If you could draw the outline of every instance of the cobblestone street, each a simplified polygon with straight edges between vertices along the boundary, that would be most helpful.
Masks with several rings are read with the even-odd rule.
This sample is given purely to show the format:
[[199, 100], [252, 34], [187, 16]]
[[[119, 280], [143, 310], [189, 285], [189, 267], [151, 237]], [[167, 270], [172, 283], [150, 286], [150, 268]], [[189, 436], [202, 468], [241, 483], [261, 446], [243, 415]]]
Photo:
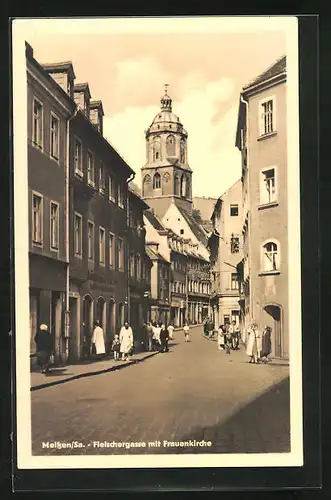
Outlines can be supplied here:
[[[176, 332], [168, 354], [159, 354], [140, 363], [116, 371], [70, 381], [55, 386], [43, 388], [32, 392], [32, 428], [33, 454], [97, 454], [128, 453], [124, 448], [97, 447], [93, 442], [149, 442], [157, 440], [161, 442], [161, 447], [131, 448], [130, 453], [164, 453], [163, 440], [173, 441], [184, 440], [210, 440], [212, 444], [208, 449], [208, 453], [289, 452], [290, 432], [288, 366], [284, 363], [272, 363], [268, 365], [250, 365], [243, 348], [228, 355], [217, 349], [216, 343], [202, 338], [202, 328], [191, 329], [191, 342], [185, 344], [183, 332]], [[57, 441], [63, 443], [77, 441], [82, 448], [67, 449], [47, 448], [44, 443]], [[199, 447], [167, 448], [166, 453], [198, 453]]]

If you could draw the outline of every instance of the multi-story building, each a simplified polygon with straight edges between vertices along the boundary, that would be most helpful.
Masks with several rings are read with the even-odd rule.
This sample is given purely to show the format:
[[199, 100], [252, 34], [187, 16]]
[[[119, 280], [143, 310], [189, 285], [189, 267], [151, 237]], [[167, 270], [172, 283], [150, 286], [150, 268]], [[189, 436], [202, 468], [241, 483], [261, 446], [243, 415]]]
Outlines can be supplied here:
[[272, 356], [289, 358], [289, 339], [288, 320], [289, 308], [288, 285], [288, 241], [287, 208], [288, 204], [287, 163], [287, 148], [286, 59], [284, 55], [258, 77], [243, 88], [241, 92], [237, 127], [236, 144], [242, 154], [243, 227], [244, 249], [243, 261], [240, 267], [243, 289], [242, 304], [246, 328], [253, 319], [261, 329], [268, 324], [272, 329]]
[[170, 298], [170, 263], [160, 252], [159, 248], [160, 244], [159, 243], [150, 241], [151, 242], [146, 242], [146, 251], [152, 263], [151, 274], [150, 315], [150, 321], [155, 322], [160, 322], [165, 324], [169, 324]]
[[70, 190], [68, 215], [69, 219], [70, 247], [70, 283], [68, 279], [67, 309], [70, 313], [67, 334], [66, 356], [72, 359], [76, 359], [89, 352], [94, 321], [98, 319], [104, 330], [108, 346], [114, 334], [129, 315], [129, 290], [127, 253], [128, 183], [135, 176], [133, 171], [103, 136], [103, 110], [101, 101], [92, 101], [88, 83], [75, 84], [72, 63], [62, 63], [43, 66], [46, 70], [71, 99], [72, 105], [76, 102], [77, 113], [70, 123], [70, 148], [69, 152], [70, 164]]
[[53, 337], [55, 357], [58, 357], [62, 349], [62, 341], [64, 337], [64, 331], [66, 303], [65, 298], [67, 271], [69, 263], [69, 256], [67, 251], [68, 237], [68, 228], [66, 214], [68, 207], [68, 132], [69, 122], [75, 111], [75, 104], [71, 96], [58, 85], [35, 59], [32, 47], [26, 43], [27, 89], [27, 112], [28, 116], [27, 129], [28, 177], [29, 205], [29, 268], [30, 296], [30, 352], [35, 352], [34, 337], [41, 323], [48, 324]]
[[218, 200], [215, 206], [211, 219], [213, 226], [213, 231], [209, 239], [210, 258], [211, 268], [211, 282], [212, 286], [211, 295], [211, 306], [213, 323], [216, 329], [222, 324], [233, 321], [239, 324], [240, 320], [239, 291], [239, 283], [237, 273], [237, 266], [242, 259], [242, 249], [243, 245], [241, 212], [242, 208], [242, 192], [241, 179], [231, 186]]
[[134, 336], [134, 340], [138, 346], [143, 340], [142, 335], [142, 326], [148, 320], [150, 307], [149, 300], [151, 288], [151, 270], [152, 264], [145, 247], [146, 237], [146, 233], [143, 216], [145, 212], [149, 207], [133, 189], [129, 187], [128, 233], [127, 236], [128, 273], [129, 305], [127, 318], [133, 328]]

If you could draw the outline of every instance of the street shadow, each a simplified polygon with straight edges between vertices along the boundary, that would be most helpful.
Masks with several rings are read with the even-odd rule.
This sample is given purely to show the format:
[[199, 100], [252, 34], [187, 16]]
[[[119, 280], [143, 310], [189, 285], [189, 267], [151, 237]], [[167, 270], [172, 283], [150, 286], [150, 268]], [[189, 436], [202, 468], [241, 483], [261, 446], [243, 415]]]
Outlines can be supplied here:
[[66, 368], [62, 368], [64, 369], [52, 369], [48, 372], [45, 373], [45, 375], [48, 379], [50, 377], [63, 376], [64, 374], [69, 376], [72, 375], [73, 375], [73, 373], [69, 373]]
[[[203, 427], [193, 430], [192, 433], [175, 438], [175, 440], [184, 441], [195, 440], [199, 443], [203, 440], [213, 442], [211, 447], [203, 447], [195, 446], [179, 448], [167, 448], [167, 453], [222, 453], [226, 454], [241, 453], [290, 453], [290, 400], [289, 377], [268, 390], [234, 414], [225, 421], [209, 427]], [[208, 408], [204, 408], [207, 413]]]

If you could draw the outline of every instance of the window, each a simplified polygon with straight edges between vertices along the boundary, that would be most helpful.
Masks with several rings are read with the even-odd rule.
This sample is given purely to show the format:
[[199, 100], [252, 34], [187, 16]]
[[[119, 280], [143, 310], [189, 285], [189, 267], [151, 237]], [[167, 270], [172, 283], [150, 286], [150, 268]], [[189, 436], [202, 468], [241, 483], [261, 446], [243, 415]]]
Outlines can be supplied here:
[[118, 206], [122, 208], [124, 208], [124, 189], [122, 185], [120, 183], [118, 186]]
[[82, 144], [76, 137], [75, 142], [75, 173], [76, 173], [81, 176], [83, 175], [82, 162]]
[[104, 228], [100, 227], [99, 230], [99, 261], [100, 265], [105, 265], [105, 232]]
[[266, 204], [271, 203], [276, 201], [276, 191], [275, 172], [275, 168], [270, 168], [261, 172], [260, 193], [260, 200], [261, 204]]
[[117, 242], [118, 258], [118, 269], [122, 271], [124, 270], [124, 253], [123, 240], [120, 238], [119, 237]]
[[238, 216], [239, 211], [238, 206], [239, 205], [231, 205], [230, 208], [230, 215], [233, 216]]
[[133, 278], [134, 278], [135, 274], [135, 258], [134, 253], [131, 253], [130, 256], [130, 277]]
[[157, 173], [154, 175], [153, 182], [153, 189], [161, 189], [161, 177], [159, 173]]
[[278, 247], [276, 243], [274, 242], [267, 242], [263, 247], [263, 271], [266, 272], [270, 272], [278, 270], [279, 267], [278, 262], [279, 257], [278, 252]]
[[231, 240], [231, 253], [239, 253], [239, 237], [237, 236], [232, 235]]
[[58, 118], [52, 113], [51, 112], [50, 127], [50, 153], [51, 157], [57, 160], [59, 159], [59, 131], [60, 123]]
[[141, 278], [141, 256], [138, 254], [136, 258], [136, 276], [137, 280], [140, 280]]
[[34, 97], [33, 106], [33, 144], [40, 148], [41, 150], [43, 147], [43, 107], [42, 103], [35, 98]]
[[231, 290], [238, 290], [239, 288], [238, 278], [237, 273], [231, 273]]
[[109, 267], [114, 267], [114, 236], [110, 231], [109, 234]]
[[43, 200], [42, 196], [34, 193], [32, 195], [32, 239], [33, 243], [41, 245], [43, 236]]
[[88, 259], [92, 261], [94, 260], [94, 224], [92, 221], [88, 221]]
[[173, 135], [169, 135], [167, 138], [166, 143], [166, 147], [167, 155], [170, 156], [175, 156], [175, 139]]
[[99, 192], [103, 194], [105, 193], [105, 170], [104, 165], [101, 161], [99, 169]]
[[111, 174], [108, 179], [109, 196], [109, 200], [116, 202], [115, 201], [115, 183], [113, 178]]
[[75, 256], [80, 257], [82, 257], [82, 217], [79, 213], [75, 212], [74, 215], [74, 252]]
[[275, 131], [275, 111], [274, 98], [263, 101], [260, 105], [261, 109], [260, 136], [269, 134]]
[[92, 152], [88, 151], [87, 159], [88, 163], [87, 168], [87, 181], [90, 185], [94, 186], [94, 160]]
[[144, 282], [146, 279], [146, 264], [145, 260], [142, 260], [141, 265], [141, 277]]
[[59, 206], [58, 204], [54, 202], [50, 202], [50, 246], [52, 250], [58, 250], [59, 246]]

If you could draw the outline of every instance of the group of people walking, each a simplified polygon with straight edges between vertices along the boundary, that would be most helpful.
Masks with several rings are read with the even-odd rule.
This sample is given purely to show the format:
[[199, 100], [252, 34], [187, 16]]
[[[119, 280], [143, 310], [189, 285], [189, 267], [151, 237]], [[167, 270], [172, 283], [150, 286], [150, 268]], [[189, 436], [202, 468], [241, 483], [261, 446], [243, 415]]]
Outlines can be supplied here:
[[240, 334], [240, 329], [234, 320], [231, 324], [226, 323], [219, 326], [218, 332], [218, 336], [217, 338], [220, 351], [221, 350], [225, 350], [226, 354], [230, 354], [232, 350], [239, 350]]

